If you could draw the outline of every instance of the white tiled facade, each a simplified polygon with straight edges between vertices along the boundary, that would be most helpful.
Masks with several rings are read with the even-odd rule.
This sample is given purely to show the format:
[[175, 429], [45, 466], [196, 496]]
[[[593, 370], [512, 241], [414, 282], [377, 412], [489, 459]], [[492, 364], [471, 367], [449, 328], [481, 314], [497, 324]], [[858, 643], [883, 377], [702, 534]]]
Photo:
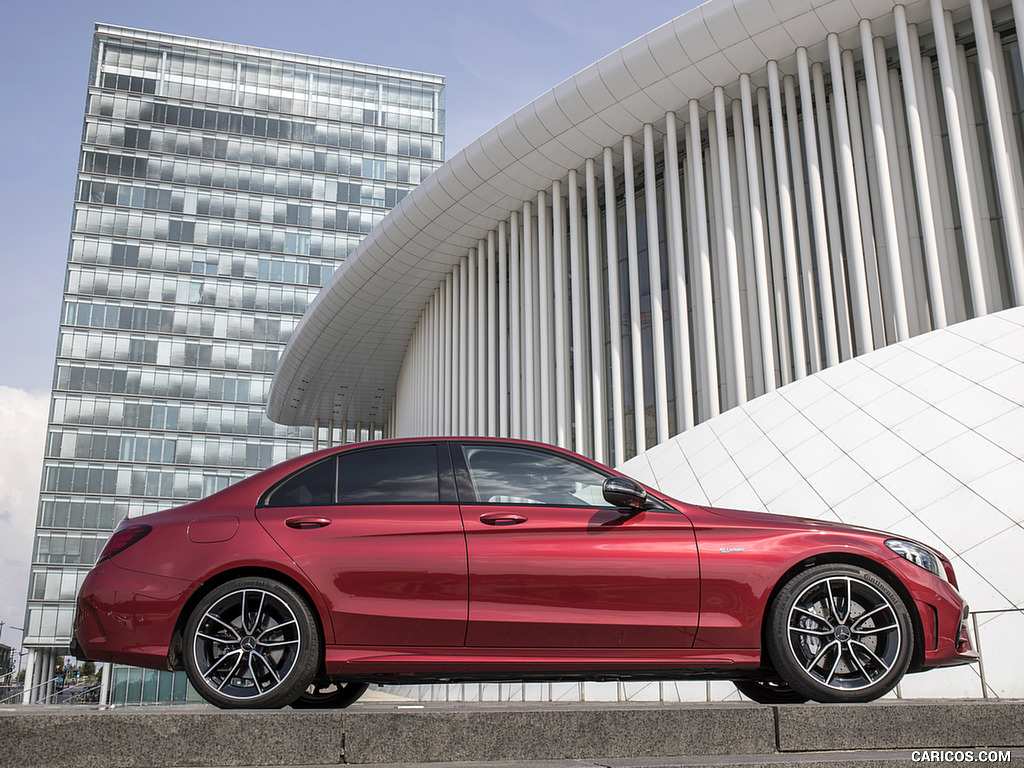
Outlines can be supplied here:
[[[975, 612], [1024, 608], [1024, 588], [1018, 559], [1024, 550], [1024, 308], [1015, 308], [938, 330], [842, 363], [816, 376], [793, 383], [710, 420], [624, 463], [621, 470], [686, 502], [832, 520], [891, 531], [935, 547], [952, 558], [962, 592]], [[1020, 697], [1024, 692], [1024, 669], [1019, 661], [1019, 637], [1024, 625], [1024, 613], [979, 614], [978, 619], [990, 695]], [[941, 696], [982, 694], [977, 666], [907, 677], [902, 686], [904, 695]]]

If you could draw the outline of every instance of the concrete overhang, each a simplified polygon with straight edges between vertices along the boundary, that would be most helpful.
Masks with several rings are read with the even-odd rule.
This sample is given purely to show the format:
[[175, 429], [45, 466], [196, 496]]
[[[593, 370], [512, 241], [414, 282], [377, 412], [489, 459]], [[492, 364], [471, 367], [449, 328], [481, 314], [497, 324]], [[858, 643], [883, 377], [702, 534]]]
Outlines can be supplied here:
[[[677, 111], [684, 117], [689, 99], [699, 99], [703, 111], [711, 103], [715, 86], [722, 85], [730, 96], [741, 73], [748, 73], [757, 85], [768, 60], [777, 60], [783, 72], [795, 73], [795, 48], [807, 47], [811, 59], [827, 63], [826, 36], [834, 31], [845, 48], [860, 49], [859, 20], [872, 20], [875, 35], [892, 35], [892, 0], [711, 0], [612, 53], [558, 85], [498, 124], [440, 167], [388, 214], [338, 269], [304, 315], [280, 359], [269, 394], [267, 414], [275, 423], [311, 426], [315, 419], [383, 424], [391, 407], [405, 350], [426, 303], [460, 258], [511, 212], [573, 168], [582, 169], [587, 159], [599, 156], [605, 146], [620, 148], [624, 134], [639, 139], [647, 122], [663, 130], [666, 112]], [[929, 2], [914, 0], [905, 4], [909, 22], [930, 21]]]

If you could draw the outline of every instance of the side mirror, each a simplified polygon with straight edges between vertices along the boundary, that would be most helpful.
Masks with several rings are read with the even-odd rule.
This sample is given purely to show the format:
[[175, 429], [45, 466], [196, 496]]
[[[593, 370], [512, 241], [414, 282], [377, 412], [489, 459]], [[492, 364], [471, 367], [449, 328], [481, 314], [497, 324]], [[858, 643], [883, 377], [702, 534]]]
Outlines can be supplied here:
[[647, 491], [635, 481], [626, 477], [608, 477], [603, 484], [603, 496], [608, 503], [619, 508], [643, 509], [647, 498]]

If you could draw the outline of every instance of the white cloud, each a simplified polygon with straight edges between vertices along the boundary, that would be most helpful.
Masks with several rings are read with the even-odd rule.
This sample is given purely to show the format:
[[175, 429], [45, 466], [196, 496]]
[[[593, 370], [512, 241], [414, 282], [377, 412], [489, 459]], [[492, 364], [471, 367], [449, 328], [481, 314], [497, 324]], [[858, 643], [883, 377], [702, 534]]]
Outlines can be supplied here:
[[[11, 626], [21, 626], [24, 619], [32, 541], [37, 505], [49, 404], [49, 394], [32, 392], [0, 386], [0, 620]], [[15, 648], [20, 645], [21, 633], [4, 628], [0, 641]]]

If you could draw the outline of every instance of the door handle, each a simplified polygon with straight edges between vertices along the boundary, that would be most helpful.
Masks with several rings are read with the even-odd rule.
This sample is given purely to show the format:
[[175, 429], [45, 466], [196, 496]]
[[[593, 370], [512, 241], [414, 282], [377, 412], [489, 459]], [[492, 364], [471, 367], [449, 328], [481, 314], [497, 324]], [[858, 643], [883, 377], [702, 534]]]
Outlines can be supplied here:
[[481, 522], [488, 525], [499, 526], [517, 525], [526, 522], [528, 518], [523, 515], [513, 513], [501, 512], [483, 514], [480, 518]]
[[330, 519], [318, 517], [292, 517], [285, 520], [285, 524], [289, 527], [301, 530], [319, 528], [325, 527], [331, 523]]

